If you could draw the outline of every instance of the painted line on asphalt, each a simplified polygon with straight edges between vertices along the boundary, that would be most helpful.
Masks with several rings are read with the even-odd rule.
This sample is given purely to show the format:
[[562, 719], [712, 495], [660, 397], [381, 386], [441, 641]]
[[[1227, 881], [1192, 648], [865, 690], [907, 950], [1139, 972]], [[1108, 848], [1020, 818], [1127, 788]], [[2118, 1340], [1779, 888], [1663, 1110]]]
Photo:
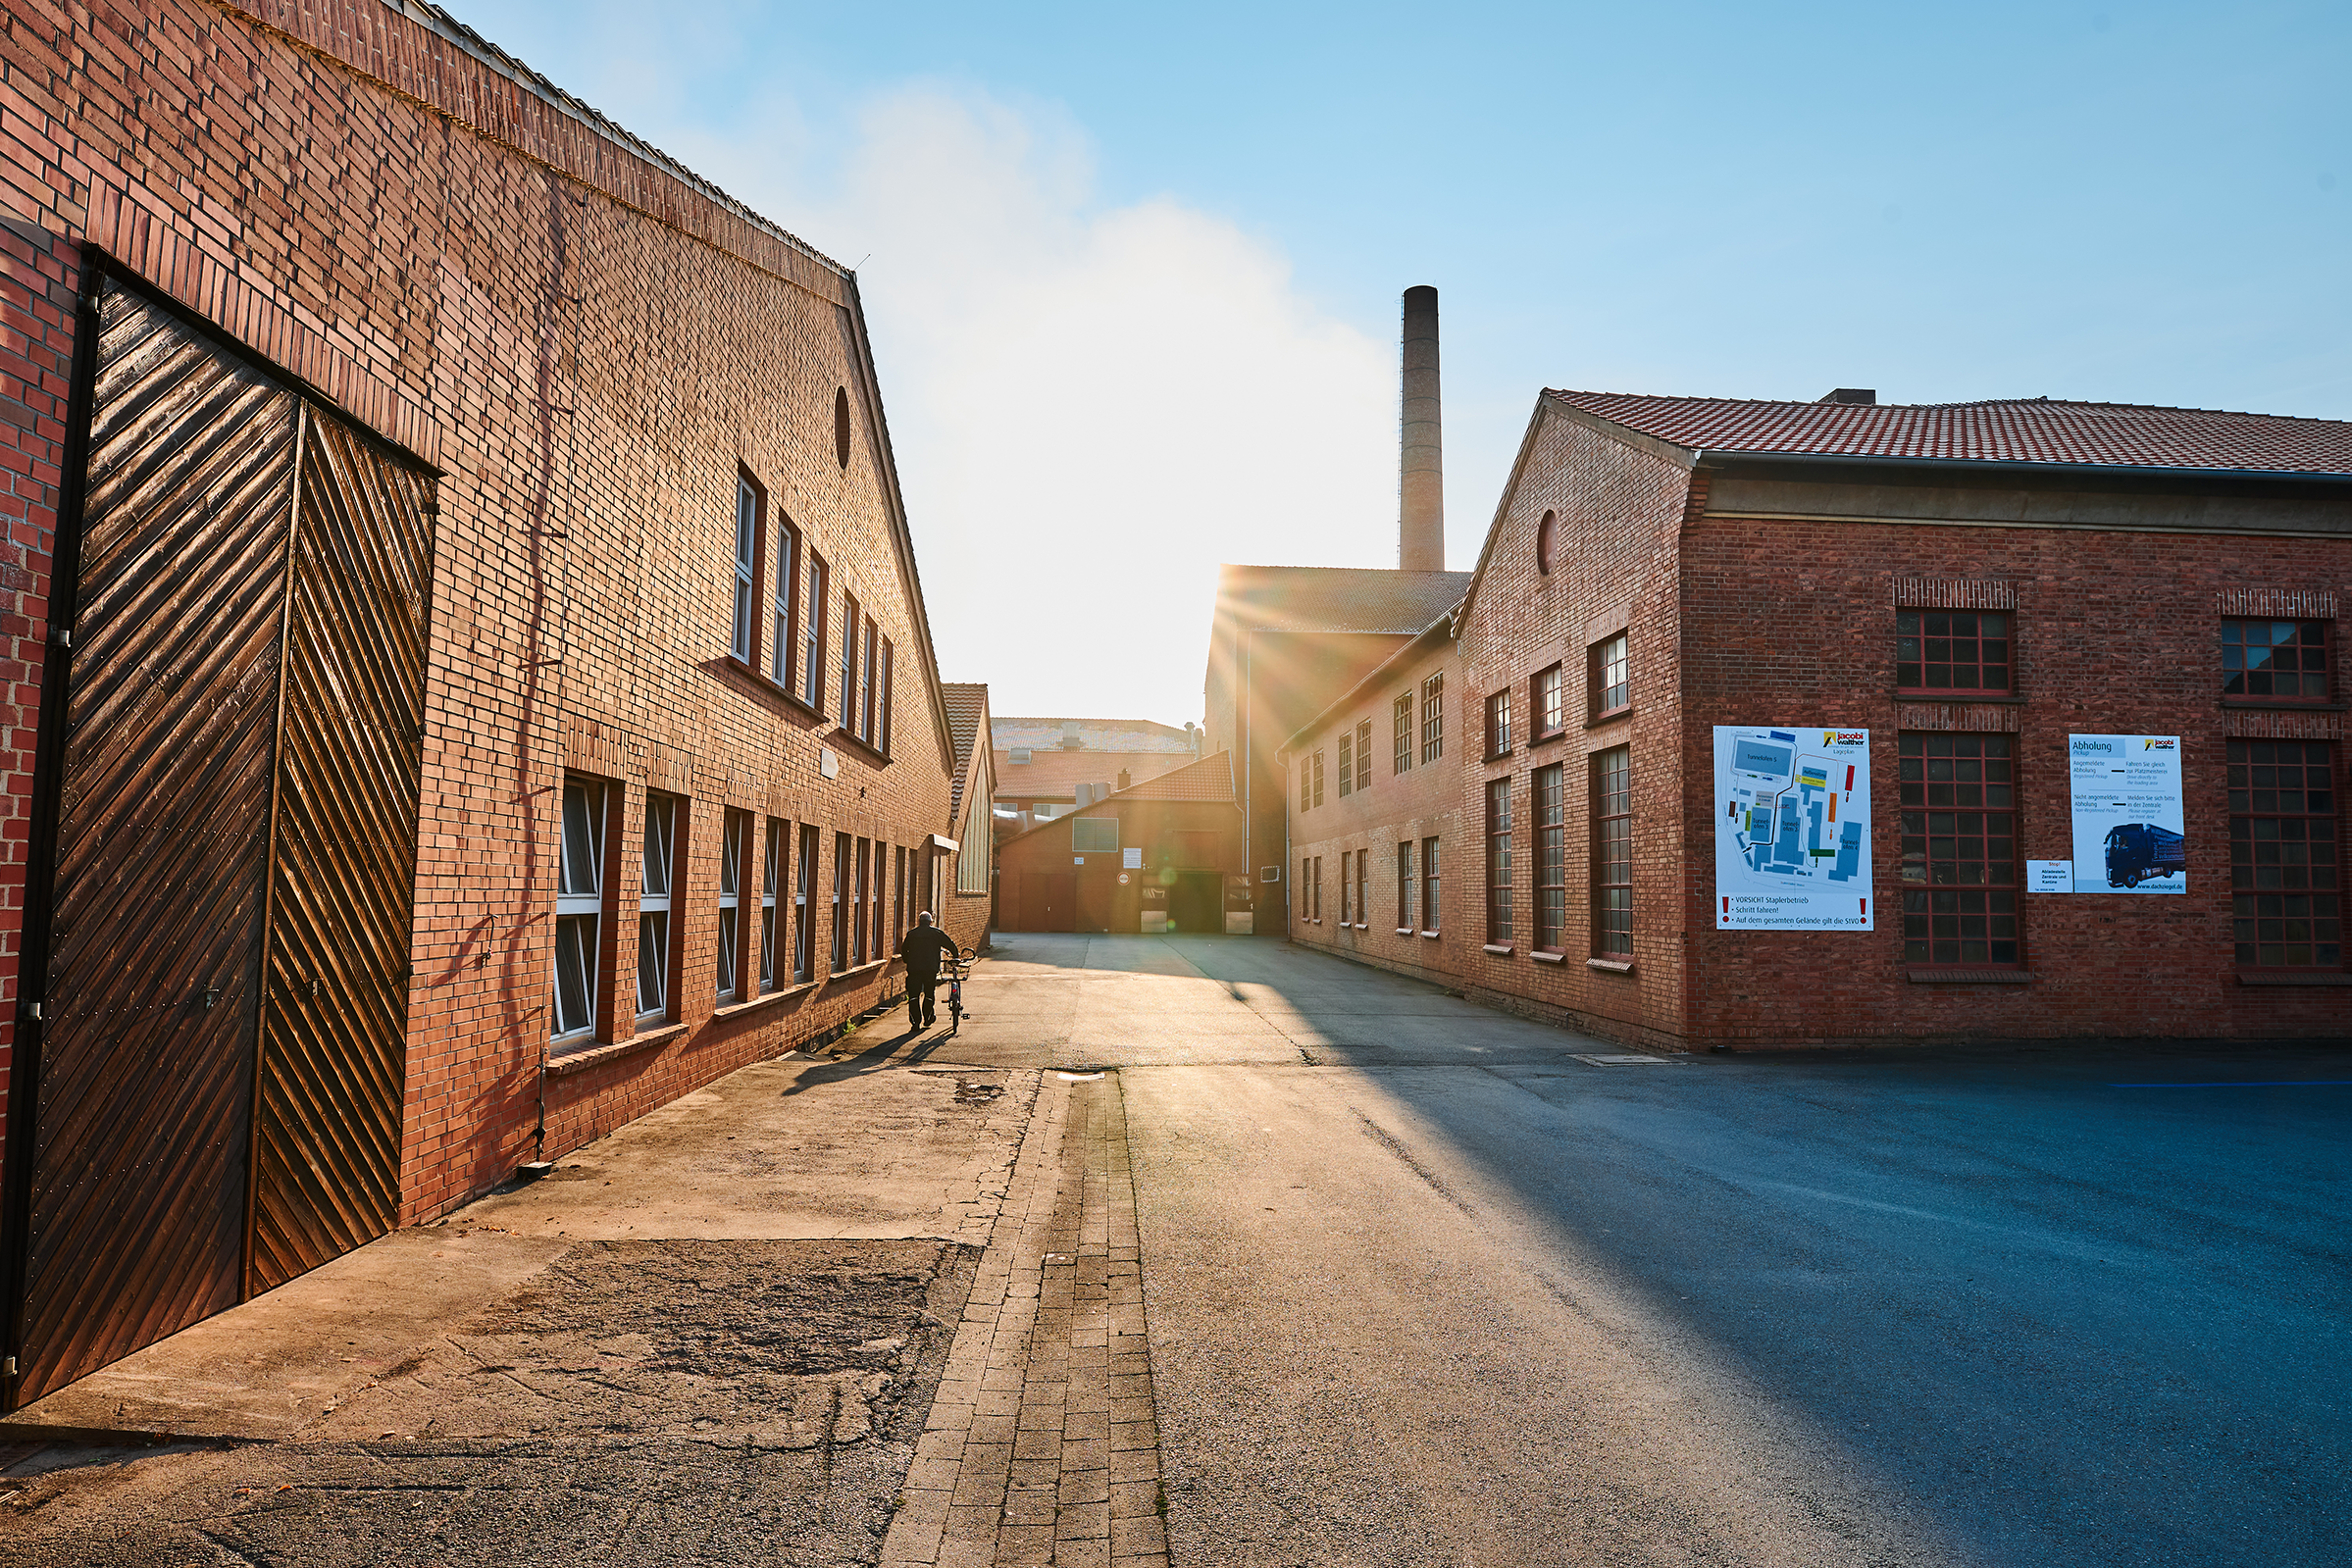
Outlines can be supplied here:
[[2161, 1083], [2128, 1083], [2111, 1084], [2107, 1087], [2138, 1088], [2189, 1088], [2254, 1087], [2352, 1087], [2352, 1080], [2333, 1080], [2329, 1081], [2227, 1081]]

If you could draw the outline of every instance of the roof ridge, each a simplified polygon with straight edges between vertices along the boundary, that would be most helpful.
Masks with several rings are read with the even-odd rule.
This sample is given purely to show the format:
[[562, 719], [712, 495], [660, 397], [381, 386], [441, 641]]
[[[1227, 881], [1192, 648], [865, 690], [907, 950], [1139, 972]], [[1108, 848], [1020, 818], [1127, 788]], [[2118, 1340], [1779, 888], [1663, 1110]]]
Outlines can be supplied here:
[[2047, 395], [1971, 399], [1946, 402], [1841, 404], [1813, 399], [1731, 397], [1709, 394], [1648, 393], [1545, 387], [1545, 395], [1566, 400], [1582, 397], [1651, 401], [1834, 410], [1851, 417], [1866, 417], [1871, 411], [2020, 407], [2125, 410], [2154, 413], [2224, 415], [2228, 417], [2324, 425], [2352, 424], [2320, 416], [2308, 416], [2194, 406], [2122, 402], [2110, 400], [2057, 398]]

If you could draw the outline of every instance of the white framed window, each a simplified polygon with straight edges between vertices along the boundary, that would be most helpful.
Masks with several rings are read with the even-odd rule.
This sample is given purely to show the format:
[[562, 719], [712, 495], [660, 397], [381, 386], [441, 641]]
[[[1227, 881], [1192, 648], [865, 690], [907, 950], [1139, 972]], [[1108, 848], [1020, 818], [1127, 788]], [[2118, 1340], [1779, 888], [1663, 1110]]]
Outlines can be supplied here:
[[889, 944], [890, 893], [890, 845], [877, 839], [874, 845], [874, 867], [869, 906], [872, 940], [869, 950], [870, 960], [881, 961], [891, 956], [892, 949]]
[[740, 989], [741, 876], [746, 815], [730, 809], [723, 818], [719, 884], [719, 920], [716, 974], [718, 1000], [723, 1003], [737, 999]]
[[637, 1013], [639, 1024], [660, 1021], [669, 1011], [668, 982], [670, 973], [672, 889], [678, 802], [675, 797], [647, 792], [643, 818], [637, 991]]
[[822, 557], [812, 549], [807, 552], [805, 603], [802, 607], [802, 644], [801, 696], [811, 708], [822, 709], [826, 682], [825, 653], [829, 608], [827, 565]]
[[793, 976], [795, 985], [813, 981], [813, 959], [815, 933], [815, 910], [813, 902], [817, 862], [821, 840], [819, 828], [804, 823], [799, 830], [798, 857], [793, 876], [793, 908], [794, 912]]
[[852, 860], [851, 839], [848, 835], [836, 833], [834, 839], [834, 872], [832, 889], [832, 910], [830, 970], [837, 973], [848, 968], [849, 907], [849, 882]]
[[844, 591], [844, 628], [841, 650], [840, 704], [839, 726], [845, 733], [858, 734], [859, 713], [859, 642], [862, 620], [858, 600]]
[[607, 785], [594, 780], [566, 779], [562, 787], [560, 859], [555, 927], [555, 977], [551, 1037], [559, 1039], [586, 1037], [594, 1033], [602, 896], [602, 856]]
[[891, 639], [886, 636], [881, 641], [880, 653], [881, 657], [879, 685], [880, 718], [875, 745], [883, 755], [890, 756], [892, 748], [893, 688], [892, 683], [895, 648]]
[[740, 476], [736, 527], [734, 619], [732, 646], [735, 657], [747, 663], [751, 659], [755, 597], [758, 497], [748, 480]]
[[777, 988], [778, 897], [782, 879], [782, 860], [787, 844], [787, 824], [771, 817], [766, 823], [762, 859], [762, 886], [760, 912], [760, 951], [758, 985], [763, 993]]
[[859, 666], [858, 737], [869, 745], [875, 744], [877, 731], [877, 683], [879, 657], [879, 633], [875, 623], [869, 615], [865, 620], [862, 657]]
[[1074, 852], [1110, 852], [1119, 849], [1119, 821], [1116, 817], [1077, 818], [1072, 822], [1072, 847]]
[[780, 518], [776, 531], [777, 561], [771, 606], [772, 619], [771, 679], [780, 686], [791, 689], [794, 637], [793, 596], [799, 584], [799, 537], [788, 519]]
[[851, 965], [863, 965], [867, 960], [868, 928], [866, 914], [870, 888], [872, 841], [861, 837], [856, 840], [854, 881], [849, 915], [852, 932]]

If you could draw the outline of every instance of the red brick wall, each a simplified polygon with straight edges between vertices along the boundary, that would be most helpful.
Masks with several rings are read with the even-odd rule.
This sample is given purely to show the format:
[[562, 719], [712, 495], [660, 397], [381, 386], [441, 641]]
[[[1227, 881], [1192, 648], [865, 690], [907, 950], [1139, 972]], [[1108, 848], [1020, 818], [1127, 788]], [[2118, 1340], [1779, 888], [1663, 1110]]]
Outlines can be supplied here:
[[[1457, 815], [1463, 755], [1456, 648], [1442, 638], [1400, 662], [1377, 686], [1336, 712], [1330, 724], [1302, 737], [1289, 753], [1285, 784], [1291, 840], [1282, 888], [1261, 888], [1261, 919], [1269, 930], [1288, 902], [1288, 936], [1297, 943], [1452, 986], [1459, 985], [1466, 960], [1479, 941], [1457, 897], [1469, 851]], [[1441, 839], [1441, 926], [1437, 937], [1421, 935], [1418, 919], [1402, 935], [1396, 918], [1398, 845], [1412, 840], [1416, 885], [1423, 838]], [[1446, 756], [1431, 765], [1420, 762], [1419, 734], [1421, 683], [1438, 671], [1446, 674]], [[1367, 718], [1372, 724], [1372, 778], [1367, 789], [1338, 793], [1338, 735]], [[1340, 924], [1339, 879], [1342, 856], [1368, 852], [1367, 911], [1355, 916], [1361, 930]], [[1394, 771], [1392, 705], [1407, 689], [1414, 693], [1415, 766], [1402, 774]], [[1325, 788], [1321, 805], [1300, 810], [1300, 777], [1319, 750], [1325, 757]], [[1302, 883], [1303, 861], [1322, 860], [1322, 920], [1310, 916], [1312, 890]]]
[[37, 226], [14, 221], [0, 223], [0, 1158], [4, 1158], [17, 1019], [24, 991], [19, 971], [24, 952], [27, 859], [42, 680], [49, 630], [49, 596], [77, 334], [80, 266], [76, 247]]
[[[826, 264], [636, 149], [561, 114], [397, 12], [366, 0], [256, 0], [253, 17], [188, 0], [157, 0], [134, 11], [11, 17], [0, 103], [0, 210], [65, 237], [87, 240], [441, 469], [402, 1177], [406, 1219], [429, 1218], [502, 1178], [533, 1151], [549, 994], [556, 807], [567, 769], [612, 781], [623, 792], [609, 847], [608, 1033], [628, 1040], [640, 807], [648, 786], [691, 797], [681, 836], [679, 1034], [547, 1081], [545, 1153], [551, 1157], [742, 1063], [830, 1032], [897, 987], [876, 970], [747, 1011], [713, 1017], [718, 825], [726, 806], [818, 824], [828, 858], [836, 831], [909, 846], [948, 828], [949, 743], [889, 476], [880, 462], [851, 285]], [[832, 563], [836, 671], [842, 590], [853, 592], [896, 645], [896, 759], [883, 767], [729, 661], [733, 502], [740, 464]], [[833, 452], [835, 388], [849, 390], [856, 445], [845, 471]], [[838, 778], [819, 770], [820, 746], [839, 752]]]
[[[2087, 1036], [2219, 1037], [2343, 1036], [2352, 1013], [2352, 989], [2242, 986], [2233, 965], [2224, 757], [2229, 734], [2259, 733], [2269, 717], [2220, 705], [2218, 592], [2247, 588], [2334, 589], [2339, 605], [2352, 600], [2352, 545], [2325, 539], [1706, 518], [1683, 535], [1686, 646], [1684, 888], [1694, 951], [1693, 1036], [1740, 1045]], [[1902, 960], [1898, 734], [1926, 727], [2013, 729], [2019, 748], [2021, 858], [2071, 859], [2067, 746], [2071, 733], [2180, 734], [2189, 860], [2184, 897], [2084, 893], [2023, 896], [2027, 985], [1914, 985]], [[1715, 805], [1710, 787], [1713, 725], [1766, 723], [1870, 730], [1876, 929], [1856, 934], [1720, 933], [1710, 924]], [[1895, 696], [1893, 581], [1900, 576], [2015, 584], [2019, 705], [1899, 702]], [[2338, 845], [2352, 840], [2337, 739]], [[2296, 725], [2341, 734], [2341, 714], [2297, 715]], [[2335, 690], [2345, 690], [2339, 634]]]
[[[1615, 1037], [1663, 1043], [1682, 1036], [1685, 980], [1684, 916], [1675, 876], [1686, 829], [1675, 804], [1682, 791], [1680, 693], [1683, 648], [1675, 581], [1676, 538], [1691, 486], [1687, 468], [1597, 433], [1544, 402], [1533, 440], [1490, 538], [1479, 582], [1460, 629], [1456, 732], [1462, 745], [1457, 803], [1462, 830], [1451, 917], [1463, 938], [1463, 984], [1479, 999]], [[1624, 972], [1592, 968], [1590, 759], [1600, 751], [1632, 746], [1634, 890], [1632, 969]], [[1537, 850], [1530, 774], [1556, 762], [1563, 765], [1566, 924], [1559, 962], [1537, 957], [1532, 948]], [[1509, 780], [1513, 821], [1512, 953], [1487, 953], [1484, 846], [1487, 784]], [[1586, 649], [1620, 631], [1628, 633], [1631, 713], [1603, 725], [1587, 725]], [[1531, 742], [1530, 679], [1555, 661], [1563, 667], [1564, 734]], [[1483, 699], [1506, 685], [1511, 689], [1516, 742], [1508, 756], [1484, 759]], [[1539, 570], [1536, 532], [1545, 512], [1556, 516], [1551, 571]]]

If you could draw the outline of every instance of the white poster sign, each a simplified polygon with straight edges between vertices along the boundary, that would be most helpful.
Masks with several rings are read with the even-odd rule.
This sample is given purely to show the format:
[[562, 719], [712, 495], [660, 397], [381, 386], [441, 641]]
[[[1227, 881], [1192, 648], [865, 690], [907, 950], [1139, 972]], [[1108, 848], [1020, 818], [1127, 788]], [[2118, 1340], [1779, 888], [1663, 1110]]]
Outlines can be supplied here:
[[2073, 734], [2069, 736], [2074, 891], [2185, 894], [2185, 842], [2179, 737], [2175, 735]]
[[1716, 859], [1715, 927], [1728, 930], [1863, 931], [1873, 930], [1868, 732], [1865, 730], [1717, 726], [1714, 734]]
[[2050, 893], [2071, 893], [2073, 889], [2073, 863], [2070, 860], [2027, 860], [2026, 889], [2031, 892]]
[[1124, 869], [1139, 870], [1143, 868], [1143, 849], [1139, 846], [1127, 847], [1122, 850]]

